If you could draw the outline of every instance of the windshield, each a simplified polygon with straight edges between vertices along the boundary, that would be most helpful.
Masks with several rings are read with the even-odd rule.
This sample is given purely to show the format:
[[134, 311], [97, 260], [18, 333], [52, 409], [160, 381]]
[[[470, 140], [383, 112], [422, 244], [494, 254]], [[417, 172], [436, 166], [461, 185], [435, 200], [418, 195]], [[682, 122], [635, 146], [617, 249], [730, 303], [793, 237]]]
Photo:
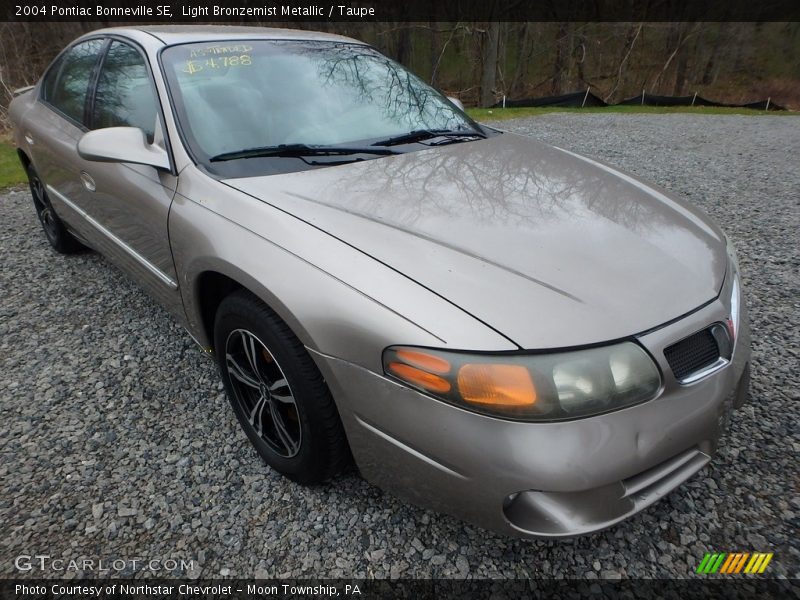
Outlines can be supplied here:
[[[295, 150], [299, 146], [345, 146], [356, 149], [376, 143], [404, 141], [406, 134], [423, 131], [484, 135], [476, 124], [435, 90], [399, 65], [368, 46], [348, 43], [272, 40], [255, 40], [189, 44], [170, 47], [162, 53], [162, 62], [183, 134], [195, 158], [213, 170], [231, 169], [230, 161], [273, 172], [295, 170], [287, 161], [299, 168], [309, 162]], [[416, 135], [407, 138], [416, 148], [392, 148], [393, 152], [421, 148], [418, 143], [426, 137]], [[283, 145], [295, 148], [289, 157], [273, 151]], [[269, 160], [282, 161], [283, 167], [265, 167]], [[359, 159], [375, 158], [382, 153], [364, 153]], [[267, 149], [264, 157], [252, 149]], [[222, 156], [226, 163], [211, 161]]]

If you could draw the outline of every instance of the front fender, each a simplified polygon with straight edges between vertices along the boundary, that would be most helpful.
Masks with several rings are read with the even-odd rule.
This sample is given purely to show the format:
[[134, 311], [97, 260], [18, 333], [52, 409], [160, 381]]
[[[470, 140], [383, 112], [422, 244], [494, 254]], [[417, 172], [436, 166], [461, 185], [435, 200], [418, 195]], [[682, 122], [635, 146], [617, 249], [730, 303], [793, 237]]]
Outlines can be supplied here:
[[170, 214], [170, 238], [190, 331], [204, 346], [209, 344], [209, 332], [204, 331], [197, 283], [202, 274], [210, 271], [224, 275], [248, 289], [268, 305], [283, 319], [306, 346], [316, 351], [380, 372], [382, 351], [387, 345], [404, 344], [478, 350], [513, 350], [516, 346], [457, 307], [399, 273], [326, 233], [268, 204], [214, 180], [191, 167], [192, 172], [180, 174], [178, 190]]

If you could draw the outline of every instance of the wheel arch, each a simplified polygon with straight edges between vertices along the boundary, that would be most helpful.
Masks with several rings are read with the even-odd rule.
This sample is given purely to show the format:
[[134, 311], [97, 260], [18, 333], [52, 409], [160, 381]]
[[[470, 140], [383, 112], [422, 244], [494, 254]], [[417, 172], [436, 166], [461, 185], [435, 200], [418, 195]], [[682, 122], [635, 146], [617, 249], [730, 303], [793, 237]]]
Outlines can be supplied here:
[[200, 329], [200, 333], [209, 346], [213, 345], [213, 333], [215, 316], [223, 299], [238, 289], [245, 289], [243, 285], [234, 279], [216, 270], [208, 270], [200, 273], [196, 279], [194, 287], [194, 294]]
[[234, 266], [228, 264], [211, 266], [199, 272], [194, 279], [191, 298], [186, 303], [189, 323], [195, 330], [197, 340], [206, 348], [213, 348], [215, 316], [223, 300], [233, 292], [243, 290], [251, 294], [273, 311], [290, 329], [305, 346], [311, 345], [309, 334], [286, 306], [267, 287]]

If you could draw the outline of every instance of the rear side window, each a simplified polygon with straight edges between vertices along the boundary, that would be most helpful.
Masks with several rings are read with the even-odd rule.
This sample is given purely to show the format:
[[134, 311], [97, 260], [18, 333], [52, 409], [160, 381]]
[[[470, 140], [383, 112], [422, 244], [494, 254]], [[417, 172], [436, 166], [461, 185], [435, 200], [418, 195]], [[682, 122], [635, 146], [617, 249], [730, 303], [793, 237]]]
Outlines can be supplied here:
[[62, 59], [56, 82], [48, 92], [47, 80], [45, 84], [45, 99], [54, 107], [66, 116], [79, 123], [84, 123], [84, 111], [91, 78], [104, 44], [104, 40], [94, 39], [76, 45], [65, 53]]
[[157, 116], [157, 102], [155, 92], [144, 58], [136, 49], [125, 43], [114, 41], [111, 45], [100, 72], [95, 94], [92, 125], [94, 129], [122, 126], [137, 127], [144, 131], [150, 144], [152, 144]]
[[61, 67], [63, 63], [63, 54], [51, 66], [45, 76], [42, 87], [42, 96], [46, 101], [51, 101], [53, 97], [58, 76]]

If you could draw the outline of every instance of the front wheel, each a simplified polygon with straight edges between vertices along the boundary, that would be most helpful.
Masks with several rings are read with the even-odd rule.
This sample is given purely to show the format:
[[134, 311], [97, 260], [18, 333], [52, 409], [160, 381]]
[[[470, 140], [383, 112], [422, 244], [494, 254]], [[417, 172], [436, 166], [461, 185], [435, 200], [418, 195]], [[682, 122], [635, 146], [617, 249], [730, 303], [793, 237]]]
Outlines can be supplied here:
[[247, 436], [265, 462], [283, 475], [299, 483], [310, 484], [323, 482], [343, 469], [349, 458], [349, 451], [341, 422], [333, 399], [321, 375], [300, 341], [277, 315], [249, 293], [242, 291], [232, 294], [223, 300], [216, 314], [214, 338], [217, 359], [227, 394], [236, 415]]
[[53, 209], [43, 183], [32, 165], [28, 165], [26, 169], [34, 206], [46, 237], [51, 246], [58, 252], [64, 254], [72, 254], [86, 248], [71, 235]]

